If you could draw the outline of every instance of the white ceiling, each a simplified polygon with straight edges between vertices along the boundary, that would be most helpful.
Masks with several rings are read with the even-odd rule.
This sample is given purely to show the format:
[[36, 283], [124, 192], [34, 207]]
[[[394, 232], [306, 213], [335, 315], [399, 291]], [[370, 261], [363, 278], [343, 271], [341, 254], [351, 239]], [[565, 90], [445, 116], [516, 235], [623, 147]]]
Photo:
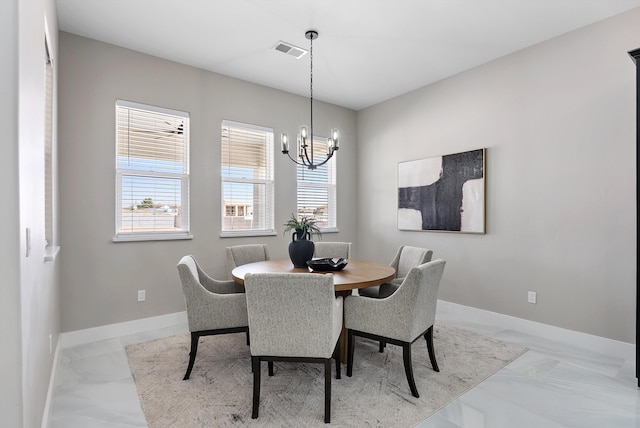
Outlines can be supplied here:
[[309, 96], [309, 54], [299, 59], [272, 49], [281, 40], [308, 50], [309, 42], [304, 35], [307, 29], [317, 29], [319, 37], [314, 43], [314, 98], [358, 110], [426, 85], [531, 45], [639, 6], [639, 0], [151, 0], [57, 0], [60, 30], [80, 35], [237, 78], [305, 96]]

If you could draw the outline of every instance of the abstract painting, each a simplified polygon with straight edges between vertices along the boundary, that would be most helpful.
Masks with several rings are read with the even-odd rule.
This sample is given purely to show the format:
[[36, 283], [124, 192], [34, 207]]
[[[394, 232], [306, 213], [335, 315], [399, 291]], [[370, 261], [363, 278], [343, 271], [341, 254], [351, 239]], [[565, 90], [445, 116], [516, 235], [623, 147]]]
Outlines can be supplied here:
[[444, 231], [485, 234], [485, 148], [470, 151], [398, 163], [398, 212], [397, 216], [398, 230]]

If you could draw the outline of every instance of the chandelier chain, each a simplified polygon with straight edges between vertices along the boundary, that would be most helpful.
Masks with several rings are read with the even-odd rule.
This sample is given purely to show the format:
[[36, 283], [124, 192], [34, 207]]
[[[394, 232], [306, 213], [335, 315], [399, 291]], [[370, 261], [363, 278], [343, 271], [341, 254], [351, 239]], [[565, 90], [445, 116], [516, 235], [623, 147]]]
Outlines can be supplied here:
[[313, 156], [314, 158], [313, 149], [314, 138], [313, 135], [313, 76], [313, 42], [314, 36], [313, 38], [313, 34], [310, 39], [310, 132], [311, 154], [311, 158], [310, 162], [313, 163]]
[[326, 158], [318, 163], [315, 163], [314, 154], [313, 107], [313, 40], [318, 37], [318, 32], [314, 30], [310, 30], [305, 33], [305, 37], [310, 40], [310, 85], [309, 89], [310, 93], [310, 125], [307, 130], [307, 126], [301, 126], [297, 141], [298, 141], [296, 157], [292, 157], [289, 151], [289, 141], [286, 133], [281, 134], [282, 153], [287, 155], [293, 162], [299, 165], [304, 166], [311, 170], [314, 170], [328, 162], [339, 148], [339, 131], [337, 128], [331, 129], [330, 135], [327, 139], [327, 149]]

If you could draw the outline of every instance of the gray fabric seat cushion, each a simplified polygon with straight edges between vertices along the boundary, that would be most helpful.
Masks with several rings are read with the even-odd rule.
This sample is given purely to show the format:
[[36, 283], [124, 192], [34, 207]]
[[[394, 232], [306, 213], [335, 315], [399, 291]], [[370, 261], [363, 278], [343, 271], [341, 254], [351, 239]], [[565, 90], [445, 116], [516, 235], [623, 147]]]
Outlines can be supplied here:
[[348, 296], [345, 301], [345, 324], [346, 328], [411, 343], [428, 328], [434, 324], [439, 284], [444, 270], [445, 261], [440, 259], [413, 267], [402, 283], [392, 295], [383, 299], [374, 299], [358, 296]]
[[431, 261], [433, 250], [409, 246], [400, 246], [397, 251], [390, 265], [396, 270], [396, 277], [389, 282], [378, 286], [363, 288], [358, 291], [360, 296], [376, 298], [384, 298], [388, 297], [396, 291], [412, 267]]
[[313, 258], [343, 258], [347, 259], [351, 257], [350, 251], [351, 249], [351, 242], [314, 242], [315, 248]]
[[263, 273], [261, 274], [247, 274], [245, 278], [246, 300], [247, 300], [251, 354], [255, 356], [277, 356], [331, 358], [342, 329], [343, 307], [343, 298], [335, 296], [333, 274], [287, 273]]
[[[239, 245], [226, 248], [226, 264], [228, 279], [233, 279], [232, 274], [233, 269], [239, 266], [250, 263], [269, 260], [270, 258], [267, 245], [263, 244], [248, 244], [244, 245]], [[244, 293], [244, 287], [240, 284], [236, 284], [235, 289], [236, 293]]]
[[235, 282], [230, 280], [218, 281], [208, 276], [198, 265], [192, 255], [182, 257], [177, 266], [183, 289], [190, 332], [248, 326], [246, 299], [243, 294], [235, 293]]

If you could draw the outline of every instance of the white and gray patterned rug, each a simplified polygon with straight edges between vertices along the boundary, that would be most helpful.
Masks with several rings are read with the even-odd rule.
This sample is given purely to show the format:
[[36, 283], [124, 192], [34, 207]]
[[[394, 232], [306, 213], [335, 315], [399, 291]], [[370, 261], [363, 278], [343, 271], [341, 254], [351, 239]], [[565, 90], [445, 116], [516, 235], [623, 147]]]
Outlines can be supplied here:
[[[275, 376], [269, 377], [263, 362], [259, 419], [251, 420], [252, 392], [252, 375], [250, 367], [250, 353], [244, 334], [201, 337], [195, 364], [189, 380], [182, 381], [187, 365], [190, 342], [188, 333], [152, 341], [127, 346], [126, 351], [144, 413], [149, 427], [221, 427], [254, 426], [281, 427], [324, 426], [324, 369], [320, 364], [275, 363]], [[346, 365], [342, 365], [342, 380], [332, 379], [331, 425], [335, 426], [382, 427], [410, 427], [420, 422], [503, 367], [526, 351], [526, 347], [499, 341], [453, 327], [436, 324], [434, 328], [434, 345], [440, 372], [432, 371], [424, 339], [416, 341], [412, 347], [413, 370], [420, 397], [415, 399], [410, 393], [403, 366], [402, 349], [388, 344], [384, 353], [378, 353], [378, 343], [362, 338], [356, 338], [353, 377], [346, 377]]]

